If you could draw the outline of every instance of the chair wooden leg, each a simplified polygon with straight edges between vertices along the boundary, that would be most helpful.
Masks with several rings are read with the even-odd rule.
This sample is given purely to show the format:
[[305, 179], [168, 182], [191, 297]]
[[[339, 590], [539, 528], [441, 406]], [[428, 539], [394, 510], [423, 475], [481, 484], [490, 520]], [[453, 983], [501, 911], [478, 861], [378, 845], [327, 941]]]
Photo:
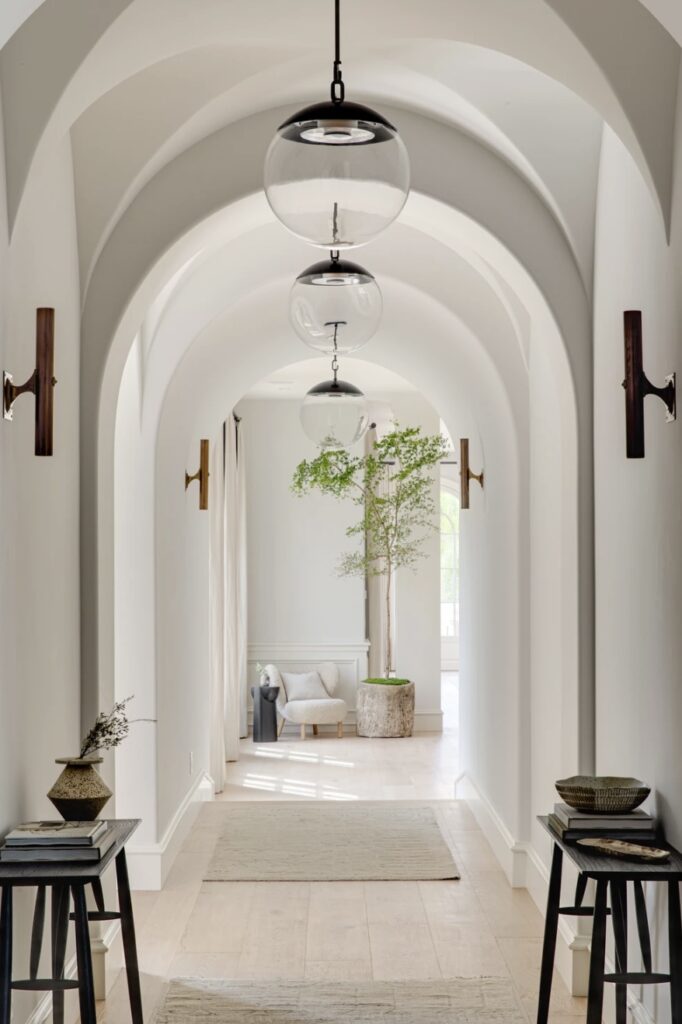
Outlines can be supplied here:
[[339, 738], [343, 738], [344, 733], [344, 729], [343, 722], [339, 722], [338, 724], [337, 722], [337, 737]]
[[301, 740], [305, 740], [306, 736], [306, 728], [305, 724], [301, 724], [300, 729], [300, 736]]
[[284, 718], [280, 718], [277, 735], [278, 735], [278, 739], [281, 735], [283, 731], [285, 723], [285, 719]]
[[314, 723], [312, 727], [313, 729], [313, 735], [316, 736], [318, 735], [318, 726], [315, 724]]

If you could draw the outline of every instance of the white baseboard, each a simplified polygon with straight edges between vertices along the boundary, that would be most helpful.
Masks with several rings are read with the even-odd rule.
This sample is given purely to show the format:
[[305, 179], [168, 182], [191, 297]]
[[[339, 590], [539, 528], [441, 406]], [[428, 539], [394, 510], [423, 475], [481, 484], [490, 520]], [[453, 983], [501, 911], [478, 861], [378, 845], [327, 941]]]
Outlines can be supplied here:
[[509, 882], [512, 887], [526, 887], [525, 869], [526, 849], [524, 844], [516, 841], [507, 827], [491, 804], [468, 775], [464, 774], [455, 783], [455, 794], [458, 799], [463, 799], [468, 803], [481, 830], [490, 844]]
[[[443, 711], [415, 711], [415, 725], [414, 734], [431, 733], [443, 733]], [[356, 735], [356, 717], [354, 711], [350, 711], [344, 722], [344, 730], [349, 735]], [[298, 736], [300, 732], [300, 725], [286, 722], [282, 735], [288, 738], [293, 738]], [[336, 735], [337, 729], [335, 724], [329, 725], [319, 725], [318, 729], [321, 734], [330, 735]], [[253, 722], [253, 715], [250, 709], [248, 716], [249, 734], [251, 734]], [[308, 727], [308, 732], [311, 732], [311, 727]]]
[[126, 849], [131, 888], [135, 890], [150, 890], [157, 891], [162, 888], [174, 859], [182, 843], [189, 832], [198, 812], [200, 803], [212, 800], [214, 793], [214, 782], [207, 773], [202, 773], [193, 783], [176, 811], [163, 836], [158, 843], [139, 844], [131, 843]]
[[[516, 840], [491, 804], [468, 775], [463, 775], [456, 783], [456, 795], [467, 802], [512, 887], [527, 889], [544, 918], [546, 909], [549, 875], [545, 864], [528, 842]], [[586, 996], [589, 970], [589, 939], [576, 933], [569, 925], [567, 919], [561, 918], [556, 951], [556, 967], [573, 996]]]

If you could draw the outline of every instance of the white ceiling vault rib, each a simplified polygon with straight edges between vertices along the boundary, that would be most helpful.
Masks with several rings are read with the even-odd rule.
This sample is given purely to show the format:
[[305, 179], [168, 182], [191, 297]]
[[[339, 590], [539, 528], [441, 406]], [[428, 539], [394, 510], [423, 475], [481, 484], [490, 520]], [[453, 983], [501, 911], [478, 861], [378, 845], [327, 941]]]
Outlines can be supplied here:
[[[424, 41], [421, 46], [390, 47], [391, 60], [361, 56], [353, 61], [354, 95], [383, 108], [388, 103], [396, 109], [396, 124], [400, 124], [400, 107], [436, 118], [468, 133], [500, 154], [535, 188], [562, 224], [583, 267], [586, 281], [591, 281], [594, 198], [602, 122], [587, 105], [562, 86], [514, 60], [473, 46]], [[274, 64], [241, 78], [264, 60], [253, 53], [213, 46], [201, 52], [177, 56], [145, 70], [105, 95], [78, 120], [72, 129], [81, 272], [84, 292], [99, 252], [125, 208], [161, 168], [215, 130], [270, 108], [272, 97], [297, 105], [314, 100], [315, 91], [302, 86], [315, 80], [310, 57]], [[273, 126], [284, 114], [286, 106], [272, 111]], [[196, 63], [202, 62], [202, 75], [196, 75]], [[532, 106], [532, 120], [525, 112]]]
[[45, 0], [0, 51], [0, 91], [2, 95], [5, 143], [8, 217], [11, 231], [39, 141], [45, 131], [72, 77], [117, 17], [133, 0], [104, 0], [95, 4], [77, 0]]
[[[307, 66], [297, 87], [326, 84], [328, 60], [315, 71], [310, 54], [320, 55], [319, 34], [325, 23], [319, 0], [295, 0], [300, 15], [292, 19], [290, 4], [267, 5], [239, 0], [228, 4], [219, 0], [97, 0], [46, 0], [13, 36], [0, 55], [0, 73], [8, 148], [8, 208], [13, 222], [34, 157], [49, 150], [102, 97], [158, 64], [173, 61], [178, 82], [186, 84], [185, 120], [192, 133], [210, 128], [199, 116], [201, 110], [213, 117], [211, 97], [235, 90], [234, 99], [258, 109], [275, 104], [281, 93], [266, 70], [300, 60]], [[464, 43], [513, 59], [556, 80], [578, 95], [622, 137], [655, 194], [667, 224], [670, 204], [671, 125], [680, 47], [637, 0], [531, 0], [459, 0], [424, 0], [418, 5], [400, 5], [384, 0], [368, 5], [345, 0], [344, 34], [349, 72], [369, 57], [378, 64], [390, 56], [391, 48], [412, 47], [414, 69], [432, 80], [432, 112], [441, 117], [444, 105], [437, 88], [445, 84], [423, 58], [421, 68], [416, 54], [422, 45], [426, 54], [438, 43], [456, 47]], [[539, 148], [530, 137], [531, 116], [523, 126], [518, 118], [518, 109], [531, 111], [543, 87], [522, 98], [510, 93], [508, 114], [516, 116], [522, 145], [500, 121], [499, 128], [543, 179]], [[92, 237], [107, 231], [119, 205], [131, 197], [127, 187], [136, 177], [133, 158], [127, 185], [120, 180], [109, 196], [109, 215], [99, 208], [99, 225], [87, 227], [81, 210], [81, 230], [88, 238], [87, 249], [98, 248]], [[451, 94], [461, 88], [459, 103], [472, 103], [455, 52], [441, 63], [440, 74], [455, 71]], [[232, 49], [225, 69], [207, 55], [211, 47]], [[36, 79], [24, 55], [41, 51], [41, 75]], [[619, 48], [608, 46], [617, 24]], [[479, 113], [495, 125], [482, 99]], [[233, 119], [249, 107], [222, 111]], [[154, 154], [163, 150], [165, 139], [156, 138]], [[122, 149], [117, 162], [125, 166], [130, 158]], [[368, 52], [366, 39], [383, 40]], [[496, 65], [488, 60], [491, 82]], [[166, 121], [167, 140], [175, 134]], [[230, 66], [236, 78], [230, 83]]]

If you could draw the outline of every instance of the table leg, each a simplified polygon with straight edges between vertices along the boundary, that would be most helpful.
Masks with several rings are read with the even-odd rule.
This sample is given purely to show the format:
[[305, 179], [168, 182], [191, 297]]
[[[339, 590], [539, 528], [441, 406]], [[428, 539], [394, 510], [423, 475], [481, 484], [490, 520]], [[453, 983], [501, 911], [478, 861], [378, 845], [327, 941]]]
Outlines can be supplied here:
[[[612, 917], [615, 945], [616, 972], [627, 972], [627, 895], [626, 882], [621, 879], [612, 879], [610, 883], [612, 912]], [[627, 1008], [627, 984], [616, 983], [616, 1024], [626, 1024]]]
[[[52, 978], [58, 980], [63, 979], [66, 954], [70, 906], [70, 891], [68, 886], [61, 884], [52, 885], [51, 909]], [[64, 1024], [64, 991], [53, 991], [52, 1004], [53, 1024]]]
[[668, 882], [669, 953], [670, 972], [671, 1014], [672, 1024], [682, 1024], [682, 923], [681, 919], [679, 883], [674, 879]]
[[46, 887], [42, 885], [37, 888], [32, 929], [30, 955], [29, 978], [34, 979], [38, 978], [38, 973], [42, 949], [42, 944], [44, 928], [46, 896]]
[[646, 904], [642, 884], [638, 879], [633, 882], [638, 934], [644, 970], [647, 973], [652, 973], [652, 956], [651, 943]]
[[543, 945], [537, 1017], [537, 1024], [547, 1024], [549, 1011], [557, 936], [559, 915], [563, 853], [560, 847], [555, 843], [553, 850], [552, 862], [549, 885]]
[[121, 849], [116, 858], [116, 869], [118, 888], [119, 909], [121, 916], [121, 923], [123, 944], [132, 1020], [133, 1024], [143, 1024], [143, 1013], [133, 912], [126, 858], [125, 849]]
[[85, 889], [83, 884], [73, 886], [79, 991], [80, 1011], [80, 1024], [96, 1024], [96, 1012], [88, 917]]
[[4, 885], [2, 889], [2, 899], [0, 911], [0, 1024], [10, 1024], [11, 1018], [11, 1006], [12, 954], [12, 900], [13, 894], [11, 885]]
[[604, 987], [604, 975], [607, 905], [607, 895], [608, 881], [600, 878], [597, 882], [593, 924], [588, 995], [587, 1024], [602, 1024], [602, 1018]]

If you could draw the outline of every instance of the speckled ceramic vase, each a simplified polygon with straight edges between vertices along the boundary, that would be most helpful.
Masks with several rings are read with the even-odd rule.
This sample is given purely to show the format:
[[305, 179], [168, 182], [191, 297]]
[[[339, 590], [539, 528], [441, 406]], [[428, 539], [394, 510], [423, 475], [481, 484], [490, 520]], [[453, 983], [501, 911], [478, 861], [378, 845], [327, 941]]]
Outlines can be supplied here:
[[98, 757], [86, 757], [84, 758], [58, 758], [55, 763], [66, 765], [52, 788], [47, 795], [64, 819], [68, 821], [94, 821], [113, 794], [94, 766], [102, 763], [103, 759]]

